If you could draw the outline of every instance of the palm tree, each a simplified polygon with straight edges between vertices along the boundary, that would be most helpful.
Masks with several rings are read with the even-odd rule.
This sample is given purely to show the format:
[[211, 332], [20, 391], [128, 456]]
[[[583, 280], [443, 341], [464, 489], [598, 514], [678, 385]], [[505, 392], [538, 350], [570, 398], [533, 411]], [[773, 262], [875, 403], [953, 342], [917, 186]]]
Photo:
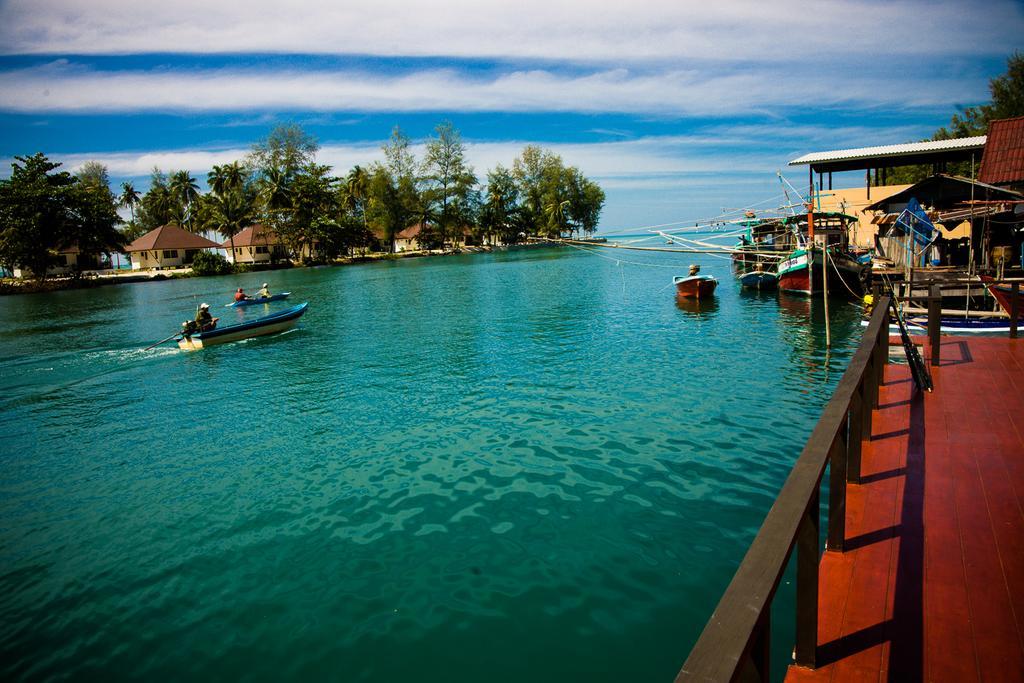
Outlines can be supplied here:
[[235, 263], [235, 255], [234, 236], [250, 225], [252, 221], [253, 208], [250, 196], [238, 189], [215, 195], [211, 219], [208, 225], [220, 233], [228, 236], [230, 241], [232, 263]]
[[169, 188], [172, 194], [181, 202], [183, 211], [183, 218], [186, 211], [188, 212], [188, 228], [190, 232], [194, 232], [191, 211], [192, 204], [199, 198], [199, 188], [195, 178], [191, 177], [190, 173], [186, 170], [181, 170], [173, 173], [170, 178]]
[[118, 200], [119, 206], [126, 207], [130, 209], [132, 224], [135, 220], [134, 209], [141, 201], [141, 195], [134, 187], [132, 183], [126, 181], [121, 183], [122, 192]]
[[546, 206], [545, 210], [548, 220], [549, 236], [553, 235], [557, 237], [561, 237], [567, 226], [566, 215], [566, 209], [570, 203], [569, 200], [559, 201], [555, 199]]

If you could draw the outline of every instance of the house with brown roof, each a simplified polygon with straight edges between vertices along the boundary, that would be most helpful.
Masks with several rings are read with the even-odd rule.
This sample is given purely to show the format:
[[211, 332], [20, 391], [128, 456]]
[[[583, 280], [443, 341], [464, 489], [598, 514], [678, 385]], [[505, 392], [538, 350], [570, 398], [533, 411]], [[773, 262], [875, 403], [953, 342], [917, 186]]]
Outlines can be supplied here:
[[287, 258], [287, 253], [285, 248], [274, 231], [261, 224], [257, 224], [245, 228], [231, 239], [226, 240], [219, 246], [228, 252], [230, 260], [236, 263], [268, 263], [274, 260]]
[[422, 223], [416, 223], [395, 234], [395, 252], [415, 251], [420, 250], [419, 237], [423, 227]]
[[177, 225], [168, 224], [159, 227], [140, 237], [126, 247], [125, 251], [131, 257], [133, 270], [173, 268], [190, 265], [196, 254], [203, 250], [218, 249], [221, 245], [204, 237], [186, 231]]

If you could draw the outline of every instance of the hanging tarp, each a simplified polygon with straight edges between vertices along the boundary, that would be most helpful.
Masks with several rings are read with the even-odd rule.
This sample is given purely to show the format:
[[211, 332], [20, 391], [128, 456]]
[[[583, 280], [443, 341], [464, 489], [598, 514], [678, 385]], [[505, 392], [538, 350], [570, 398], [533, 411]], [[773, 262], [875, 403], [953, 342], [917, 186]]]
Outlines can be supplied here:
[[912, 197], [908, 202], [907, 206], [896, 220], [896, 225], [901, 225], [908, 234], [912, 235], [916, 243], [923, 246], [931, 242], [935, 233], [935, 227], [918, 201]]

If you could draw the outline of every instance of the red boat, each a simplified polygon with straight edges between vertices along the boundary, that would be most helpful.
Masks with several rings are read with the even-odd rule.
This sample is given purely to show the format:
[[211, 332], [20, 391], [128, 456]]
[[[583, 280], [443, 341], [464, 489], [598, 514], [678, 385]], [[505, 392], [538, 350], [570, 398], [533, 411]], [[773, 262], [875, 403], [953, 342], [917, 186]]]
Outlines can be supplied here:
[[[989, 291], [1009, 316], [1011, 312], [1013, 292], [1011, 284], [1003, 283], [997, 284], [993, 278], [989, 276], [981, 276], [981, 279], [985, 284]], [[1024, 319], [1024, 283], [1022, 283], [1017, 296], [1017, 305], [1018, 319]]]
[[676, 286], [678, 296], [682, 297], [699, 299], [712, 297], [717, 286], [718, 282], [713, 276], [694, 275], [686, 277], [674, 277], [673, 281]]

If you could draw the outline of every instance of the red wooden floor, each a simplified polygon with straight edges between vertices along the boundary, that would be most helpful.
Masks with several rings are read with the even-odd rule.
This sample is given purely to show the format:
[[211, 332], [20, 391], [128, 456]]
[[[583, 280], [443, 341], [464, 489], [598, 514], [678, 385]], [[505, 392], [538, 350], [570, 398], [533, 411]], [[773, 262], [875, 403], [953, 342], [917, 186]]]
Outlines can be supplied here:
[[819, 610], [819, 669], [811, 670], [790, 666], [786, 681], [1024, 681], [1024, 339], [942, 337], [941, 366], [933, 369], [935, 393], [912, 396], [908, 366], [889, 364], [874, 419], [872, 440], [863, 450], [863, 484], [848, 487], [846, 553], [826, 552], [821, 562]]

